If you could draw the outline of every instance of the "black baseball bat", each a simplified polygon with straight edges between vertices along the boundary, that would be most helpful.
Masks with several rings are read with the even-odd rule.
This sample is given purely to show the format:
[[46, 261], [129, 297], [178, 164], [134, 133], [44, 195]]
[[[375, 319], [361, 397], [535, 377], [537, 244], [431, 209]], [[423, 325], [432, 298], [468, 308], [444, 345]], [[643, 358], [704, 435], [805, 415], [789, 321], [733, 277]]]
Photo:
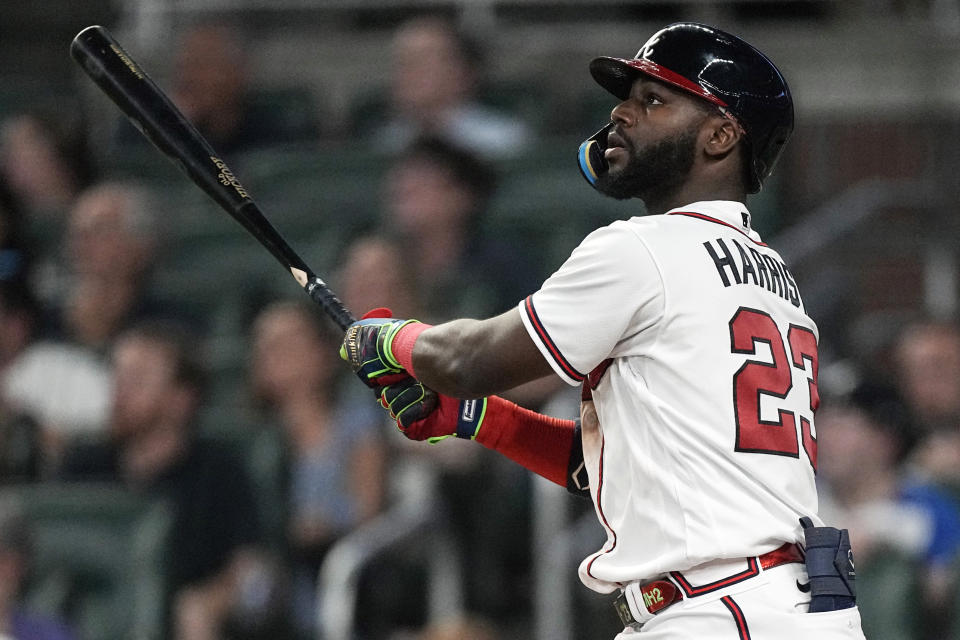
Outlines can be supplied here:
[[71, 55], [84, 71], [150, 141], [176, 164], [205, 192], [235, 219], [284, 265], [309, 295], [342, 330], [356, 320], [321, 278], [315, 274], [281, 236], [218, 154], [164, 93], [119, 44], [105, 28], [96, 25], [85, 28], [75, 36], [70, 47]]

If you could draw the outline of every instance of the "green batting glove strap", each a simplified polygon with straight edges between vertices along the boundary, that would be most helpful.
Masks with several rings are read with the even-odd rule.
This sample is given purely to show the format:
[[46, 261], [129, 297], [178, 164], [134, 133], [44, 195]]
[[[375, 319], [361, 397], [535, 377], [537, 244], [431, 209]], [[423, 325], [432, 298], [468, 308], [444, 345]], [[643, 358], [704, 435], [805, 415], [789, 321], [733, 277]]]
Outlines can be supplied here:
[[389, 369], [400, 370], [404, 368], [394, 355], [393, 348], [394, 340], [401, 329], [411, 324], [419, 323], [420, 321], [413, 319], [402, 321], [398, 320], [383, 327], [378, 333], [377, 346], [377, 353], [381, 360], [389, 365]]

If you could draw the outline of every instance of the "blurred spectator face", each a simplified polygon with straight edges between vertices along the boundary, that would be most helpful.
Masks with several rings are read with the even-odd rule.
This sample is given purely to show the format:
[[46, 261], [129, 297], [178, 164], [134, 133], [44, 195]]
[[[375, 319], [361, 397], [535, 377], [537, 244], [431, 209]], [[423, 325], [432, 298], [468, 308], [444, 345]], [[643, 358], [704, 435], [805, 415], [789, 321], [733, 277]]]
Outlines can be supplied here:
[[921, 420], [937, 421], [953, 417], [960, 417], [960, 330], [951, 325], [930, 325], [918, 326], [908, 330], [901, 338], [897, 346], [896, 354], [903, 394], [911, 408]]
[[204, 120], [213, 115], [234, 109], [243, 97], [246, 85], [246, 60], [239, 34], [226, 25], [206, 25], [196, 27], [185, 34], [178, 49], [174, 66], [174, 100], [188, 118]]
[[77, 189], [77, 179], [72, 174], [57, 149], [55, 140], [37, 119], [27, 114], [7, 120], [0, 129], [0, 169], [7, 181], [11, 190], [28, 210], [48, 210], [62, 208]]
[[146, 229], [137, 229], [136, 216], [145, 217], [146, 212], [136, 210], [141, 204], [134, 193], [119, 185], [106, 185], [90, 189], [82, 194], [71, 212], [67, 232], [67, 246], [74, 270], [79, 275], [114, 279], [118, 276], [138, 277], [151, 259], [153, 246]]
[[410, 317], [416, 314], [412, 285], [407, 275], [410, 271], [397, 247], [382, 239], [370, 237], [361, 239], [353, 244], [348, 251], [338, 280], [342, 283], [339, 289], [348, 308], [355, 309], [362, 312], [384, 306], [389, 307], [397, 317]]
[[322, 340], [312, 319], [307, 318], [302, 309], [295, 305], [281, 304], [270, 307], [257, 318], [254, 326], [252, 375], [254, 388], [257, 395], [269, 403], [276, 403], [286, 399], [316, 392], [322, 388], [332, 376], [336, 347]]
[[161, 422], [180, 404], [182, 387], [176, 380], [175, 361], [174, 355], [168, 347], [158, 342], [140, 337], [130, 336], [119, 340], [114, 350], [113, 363], [114, 383], [111, 422], [113, 434], [119, 438], [148, 431]]
[[465, 185], [459, 184], [451, 170], [428, 158], [408, 157], [391, 169], [387, 177], [386, 204], [389, 224], [402, 234], [414, 236], [427, 235], [432, 231], [461, 227], [467, 221], [476, 204], [474, 194]]
[[393, 100], [399, 110], [410, 117], [418, 119], [436, 116], [439, 111], [458, 105], [469, 97], [474, 83], [474, 74], [450, 25], [438, 18], [415, 19], [400, 27], [392, 44], [394, 72], [392, 83]]
[[844, 407], [830, 407], [818, 412], [816, 422], [818, 445], [818, 470], [822, 477], [839, 489], [857, 485], [865, 470], [872, 472], [893, 468], [897, 449], [897, 441], [885, 428], [872, 420], [869, 415], [859, 409]]

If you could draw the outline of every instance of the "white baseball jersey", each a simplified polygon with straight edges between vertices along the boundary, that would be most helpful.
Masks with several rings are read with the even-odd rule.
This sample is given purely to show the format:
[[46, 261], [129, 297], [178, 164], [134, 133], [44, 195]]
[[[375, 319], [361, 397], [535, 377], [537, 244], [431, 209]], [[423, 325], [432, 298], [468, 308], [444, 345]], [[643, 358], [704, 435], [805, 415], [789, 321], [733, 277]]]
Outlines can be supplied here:
[[814, 476], [816, 447], [813, 413], [817, 403], [817, 328], [806, 314], [794, 279], [781, 259], [750, 227], [750, 214], [741, 202], [700, 202], [660, 215], [621, 220], [591, 233], [539, 290], [519, 305], [525, 327], [557, 374], [573, 386], [590, 377], [600, 433], [583, 433], [584, 454], [596, 511], [609, 537], [603, 548], [583, 561], [579, 575], [588, 588], [607, 593], [624, 584], [699, 565], [712, 559], [753, 557], [802, 538], [799, 517], [809, 515], [819, 524]]

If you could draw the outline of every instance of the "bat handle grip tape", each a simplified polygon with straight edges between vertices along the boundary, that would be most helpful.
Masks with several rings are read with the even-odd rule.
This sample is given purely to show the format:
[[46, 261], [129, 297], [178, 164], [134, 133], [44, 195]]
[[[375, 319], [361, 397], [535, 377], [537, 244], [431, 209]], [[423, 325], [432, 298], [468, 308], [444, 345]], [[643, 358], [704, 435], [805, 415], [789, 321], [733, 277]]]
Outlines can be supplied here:
[[309, 296], [337, 323], [340, 328], [344, 330], [356, 321], [354, 317], [346, 308], [343, 304], [319, 277], [311, 276], [304, 288]]

